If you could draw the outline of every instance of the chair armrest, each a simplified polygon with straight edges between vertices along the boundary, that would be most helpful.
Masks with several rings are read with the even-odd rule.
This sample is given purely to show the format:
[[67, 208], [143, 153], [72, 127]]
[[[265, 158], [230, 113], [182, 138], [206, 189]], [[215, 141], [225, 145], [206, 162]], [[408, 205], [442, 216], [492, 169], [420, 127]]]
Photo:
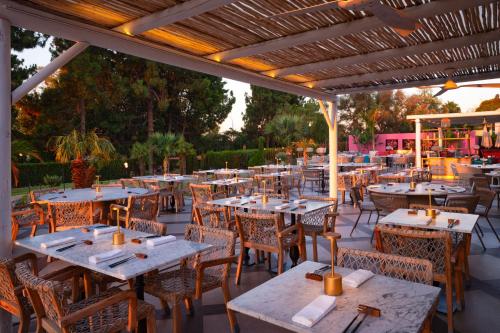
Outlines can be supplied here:
[[63, 329], [68, 327], [68, 326], [93, 315], [106, 308], [124, 301], [129, 301], [129, 331], [131, 328], [135, 328], [137, 319], [136, 317], [137, 313], [137, 298], [134, 291], [130, 290], [125, 291], [121, 291], [105, 299], [99, 301], [80, 310], [76, 311], [61, 318], [61, 325]]
[[109, 211], [111, 212], [114, 210], [112, 209], [117, 209], [125, 211], [128, 211], [128, 208], [125, 206], [117, 204], [111, 204], [109, 207]]
[[231, 257], [220, 258], [209, 260], [204, 261], [199, 263], [196, 267], [195, 295], [196, 299], [200, 298], [202, 294], [202, 289], [204, 276], [204, 272], [206, 268], [222, 265], [230, 265], [238, 259], [238, 256], [229, 256]]
[[31, 209], [25, 209], [17, 211], [12, 211], [11, 214], [12, 217], [25, 215], [32, 214], [37, 214], [37, 211], [35, 209], [29, 208]]
[[287, 235], [288, 234], [290, 234], [295, 231], [299, 231], [299, 227], [298, 229], [299, 224], [295, 224], [295, 225], [290, 226], [277, 233], [279, 238], [281, 238]]
[[42, 279], [49, 280], [60, 281], [64, 281], [75, 277], [78, 276], [78, 277], [86, 272], [86, 269], [82, 267], [75, 266], [71, 266], [52, 272], [48, 273], [42, 277], [44, 278]]

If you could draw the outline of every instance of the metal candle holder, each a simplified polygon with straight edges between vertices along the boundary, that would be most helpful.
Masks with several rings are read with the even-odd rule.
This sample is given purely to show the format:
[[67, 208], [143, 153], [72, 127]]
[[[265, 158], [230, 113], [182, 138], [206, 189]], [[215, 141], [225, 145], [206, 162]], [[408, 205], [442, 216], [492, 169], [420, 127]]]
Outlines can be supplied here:
[[265, 204], [268, 202], [268, 198], [266, 192], [267, 194], [266, 189], [266, 181], [264, 180], [262, 181], [264, 189], [262, 197], [262, 203]]
[[324, 291], [326, 295], [333, 296], [337, 296], [342, 294], [342, 275], [335, 273], [334, 268], [334, 258], [336, 250], [336, 241], [341, 238], [341, 234], [332, 232], [328, 232], [324, 233], [324, 237], [330, 240], [331, 250], [331, 272], [326, 274], [323, 278], [324, 280]]
[[116, 211], [117, 231], [113, 233], [112, 244], [115, 245], [123, 245], [125, 242], [125, 235], [121, 232], [119, 214], [119, 210], [118, 208], [114, 208], [112, 209]]

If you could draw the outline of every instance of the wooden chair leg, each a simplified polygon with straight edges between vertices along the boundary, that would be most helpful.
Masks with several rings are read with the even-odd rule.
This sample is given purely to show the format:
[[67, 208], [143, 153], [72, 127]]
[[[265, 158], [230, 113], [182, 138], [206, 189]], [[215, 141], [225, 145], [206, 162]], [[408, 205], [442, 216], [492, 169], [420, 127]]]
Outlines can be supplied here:
[[267, 255], [268, 266], [268, 270], [271, 271], [272, 269], [271, 261], [272, 257], [271, 252], [268, 252]]
[[278, 254], [278, 261], [277, 274], [279, 275], [283, 273], [283, 267], [284, 251], [280, 250]]
[[147, 323], [147, 332], [150, 333], [156, 333], [156, 321], [155, 312], [153, 311], [150, 313], [149, 313], [146, 319]]
[[222, 282], [223, 297], [224, 295], [224, 301], [226, 305], [226, 309], [230, 326], [231, 330], [232, 333], [236, 333], [239, 332], [239, 328], [234, 312], [228, 308], [227, 309], [227, 304], [231, 299], [229, 287], [227, 281]]
[[313, 253], [313, 260], [314, 262], [318, 262], [318, 258], [317, 243], [317, 235], [314, 231], [311, 235], [312, 239]]
[[240, 284], [240, 279], [242, 268], [243, 263], [245, 254], [245, 248], [242, 246], [240, 250], [240, 254], [238, 260], [237, 270], [236, 271], [235, 284], [238, 285]]
[[12, 241], [15, 241], [17, 238], [19, 230], [19, 227], [17, 223], [12, 223], [12, 228], [11, 237]]
[[453, 325], [453, 297], [452, 293], [453, 291], [451, 278], [446, 280], [446, 294], [447, 314], [448, 333], [452, 333], [454, 332]]
[[182, 331], [182, 317], [180, 304], [176, 301], [173, 305], [172, 314], [172, 322], [173, 332], [176, 333], [181, 333]]
[[171, 314], [170, 307], [167, 301], [166, 301], [162, 299], [160, 299], [161, 306], [165, 315], [168, 316]]
[[186, 306], [186, 311], [189, 316], [193, 316], [194, 315], [192, 299], [193, 298], [187, 297], [185, 299], [184, 297], [185, 308]]
[[28, 314], [22, 314], [20, 318], [19, 317], [19, 322], [18, 333], [27, 333], [29, 332], [30, 322], [30, 315]]

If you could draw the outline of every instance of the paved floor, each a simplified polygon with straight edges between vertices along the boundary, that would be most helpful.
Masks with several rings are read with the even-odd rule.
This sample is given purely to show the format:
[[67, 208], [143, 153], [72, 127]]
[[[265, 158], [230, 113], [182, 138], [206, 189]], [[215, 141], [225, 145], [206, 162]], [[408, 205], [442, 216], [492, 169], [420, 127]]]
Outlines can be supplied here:
[[[479, 221], [485, 233], [484, 239], [487, 250], [483, 250], [476, 236], [473, 236], [470, 260], [470, 270], [472, 277], [472, 283], [465, 293], [466, 306], [463, 311], [455, 313], [454, 317], [456, 332], [500, 332], [500, 244], [484, 221]], [[370, 239], [374, 223], [367, 224], [367, 215], [362, 217], [358, 226], [352, 237], [348, 236], [359, 212], [351, 204], [339, 205], [339, 216], [336, 223], [336, 231], [342, 233], [342, 238], [339, 242], [339, 246], [373, 250]], [[205, 332], [229, 332], [229, 326], [223, 303], [222, 291], [215, 290], [204, 295], [204, 318]], [[267, 270], [267, 265], [263, 264], [245, 268], [242, 275], [241, 284], [236, 287], [234, 280], [235, 265], [233, 265], [230, 283], [232, 296], [234, 297], [273, 277]], [[168, 232], [182, 238], [184, 227], [191, 219], [191, 210], [189, 197], [187, 197], [184, 212], [177, 214], [164, 214], [160, 215], [160, 221], [167, 224]], [[287, 332], [277, 327], [237, 313], [237, 318], [242, 332], [256, 333]], [[158, 332], [171, 332], [171, 321], [163, 316], [158, 309], [157, 322]], [[319, 239], [319, 260], [326, 263], [329, 261], [329, 243], [324, 239]], [[446, 317], [438, 314], [433, 323], [433, 332], [446, 332]], [[491, 219], [496, 229], [500, 231], [500, 215], [495, 203], [495, 208], [490, 212]], [[159, 302], [150, 296], [146, 298], [160, 310]], [[308, 241], [308, 253], [310, 259], [311, 249], [310, 238]], [[277, 264], [273, 258], [273, 265]]]

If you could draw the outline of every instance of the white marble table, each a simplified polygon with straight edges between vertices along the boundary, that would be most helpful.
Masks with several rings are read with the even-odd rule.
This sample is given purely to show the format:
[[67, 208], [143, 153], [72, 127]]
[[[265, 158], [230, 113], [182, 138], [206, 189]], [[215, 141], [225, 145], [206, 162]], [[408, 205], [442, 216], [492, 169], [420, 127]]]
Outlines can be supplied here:
[[[293, 315], [323, 293], [323, 283], [304, 278], [306, 272], [311, 272], [325, 265], [324, 264], [307, 261], [239, 296], [229, 302], [227, 308], [295, 332], [312, 333], [341, 333], [356, 315], [358, 304], [364, 304], [381, 309], [381, 318], [367, 317], [356, 332], [361, 333], [397, 332], [402, 333], [414, 333], [419, 332], [429, 312], [437, 300], [440, 289], [432, 286], [394, 279], [379, 275], [375, 276], [357, 288], [344, 287], [343, 294], [337, 297], [336, 307], [313, 327], [309, 328], [298, 324], [292, 321]], [[353, 271], [345, 268], [336, 268], [336, 272], [344, 276]]]
[[161, 182], [177, 183], [181, 183], [193, 181], [195, 179], [191, 176], [187, 175], [171, 176], [155, 175], [151, 176], [139, 176], [133, 177], [134, 179], [145, 180], [153, 180]]
[[248, 183], [253, 181], [253, 179], [249, 178], [237, 178], [239, 179], [233, 178], [229, 178], [231, 179], [222, 179], [207, 181], [203, 182], [202, 184], [208, 185], [219, 186], [223, 186], [227, 187], [231, 186], [235, 186]]
[[500, 163], [495, 163], [497, 164], [484, 164], [486, 165], [478, 164], [462, 164], [462, 165], [482, 170], [495, 170], [500, 169]]
[[[379, 223], [384, 224], [412, 227], [425, 229], [440, 230], [471, 234], [473, 229], [479, 218], [479, 215], [447, 212], [441, 212], [429, 223], [424, 210], [418, 210], [418, 215], [409, 215], [408, 213], [409, 209], [397, 209], [397, 210], [379, 220]], [[454, 226], [452, 228], [448, 228], [448, 219], [456, 219], [460, 220], [459, 224]]]
[[250, 170], [244, 169], [218, 169], [213, 171], [213, 173], [217, 175], [217, 174], [222, 175], [248, 175], [250, 174]]
[[432, 196], [445, 196], [449, 194], [456, 193], [461, 193], [466, 191], [466, 189], [462, 187], [456, 186], [450, 186], [446, 185], [436, 184], [426, 182], [422, 183], [416, 184], [415, 190], [410, 190], [410, 183], [391, 183], [383, 184], [371, 185], [367, 187], [368, 191], [371, 192], [385, 194], [391, 194], [413, 196], [424, 196], [429, 195], [429, 188]]
[[[139, 244], [132, 243], [131, 239], [149, 235], [144, 233], [121, 228], [125, 235], [126, 243], [120, 246], [112, 245], [112, 233], [105, 234], [100, 236], [94, 236], [92, 232], [85, 233], [78, 228], [55, 233], [48, 234], [16, 240], [16, 245], [66, 262], [108, 275], [121, 280], [127, 280], [138, 276], [158, 268], [179, 262], [180, 260], [200, 252], [211, 246], [207, 244], [191, 242], [181, 239], [172, 242], [160, 245], [152, 248], [148, 248], [145, 243]], [[91, 240], [94, 245], [78, 245], [68, 250], [61, 252], [55, 251], [70, 244], [53, 247], [45, 249], [41, 247], [41, 243], [53, 240], [60, 239], [67, 237], [74, 237], [76, 241]], [[88, 257], [108, 251], [118, 249], [123, 250], [124, 254], [122, 258], [110, 260], [96, 265], [89, 263]], [[148, 255], [148, 259], [134, 259], [126, 263], [113, 268], [108, 267], [109, 264], [131, 256], [135, 253], [143, 253]]]
[[40, 196], [38, 201], [43, 203], [56, 202], [81, 202], [86, 201], [101, 202], [114, 201], [128, 198], [130, 196], [142, 195], [148, 193], [148, 190], [144, 188], [126, 188], [124, 189], [120, 187], [101, 187], [98, 195], [95, 189], [91, 188], [75, 189], [67, 189], [63, 191], [47, 193]]

